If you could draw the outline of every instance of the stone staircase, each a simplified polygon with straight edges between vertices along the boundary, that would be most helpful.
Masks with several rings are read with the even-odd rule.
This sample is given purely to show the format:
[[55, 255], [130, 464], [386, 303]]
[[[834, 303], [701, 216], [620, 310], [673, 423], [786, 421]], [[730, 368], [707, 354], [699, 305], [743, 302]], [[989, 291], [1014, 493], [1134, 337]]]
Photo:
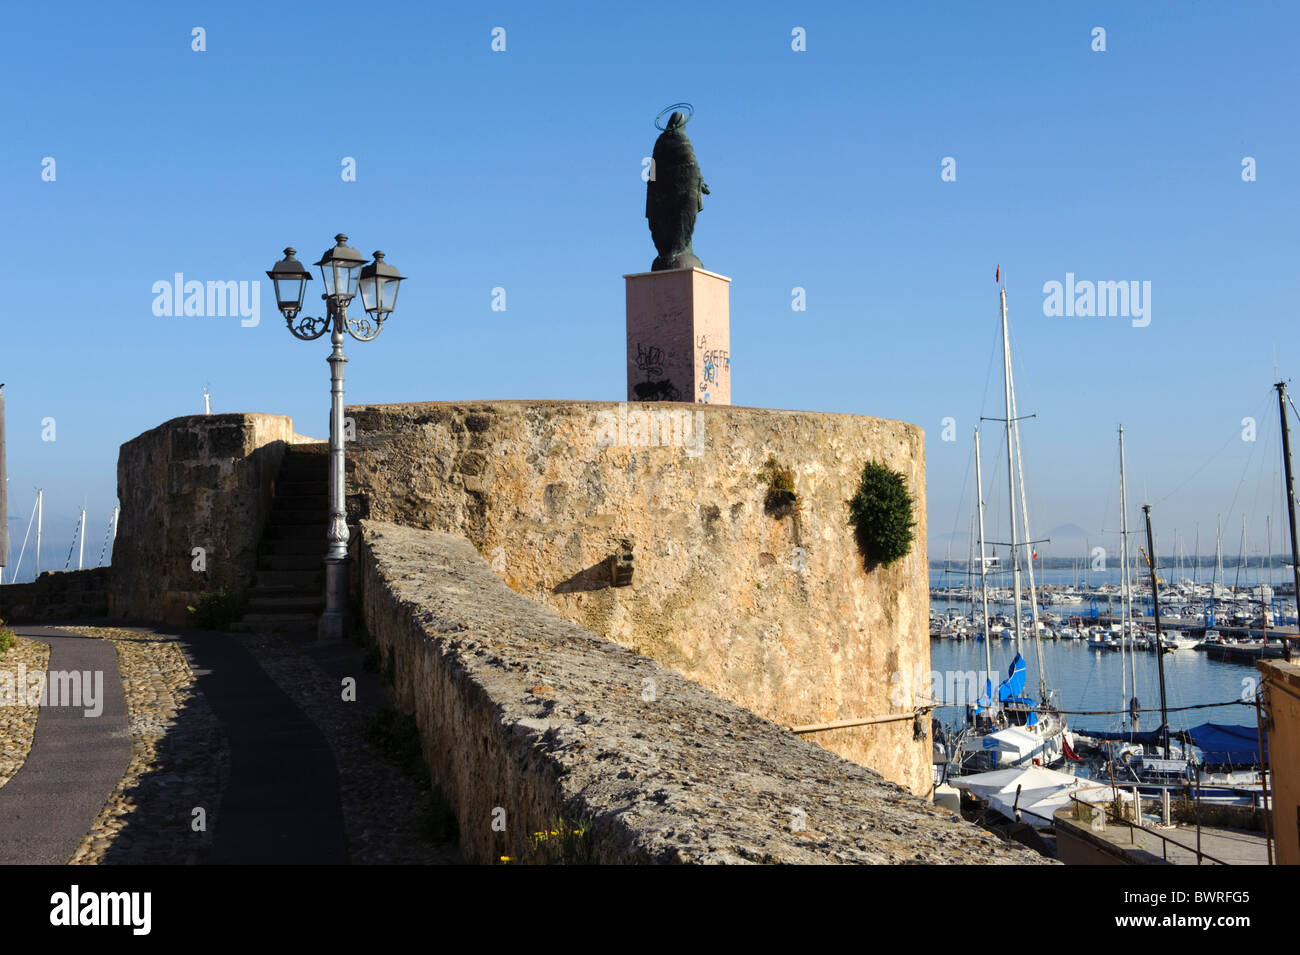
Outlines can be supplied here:
[[295, 637], [313, 637], [324, 605], [324, 569], [328, 507], [328, 446], [324, 443], [296, 445], [287, 451], [281, 465], [272, 506], [259, 551], [257, 566], [244, 617], [231, 628], [239, 632], [275, 633]]

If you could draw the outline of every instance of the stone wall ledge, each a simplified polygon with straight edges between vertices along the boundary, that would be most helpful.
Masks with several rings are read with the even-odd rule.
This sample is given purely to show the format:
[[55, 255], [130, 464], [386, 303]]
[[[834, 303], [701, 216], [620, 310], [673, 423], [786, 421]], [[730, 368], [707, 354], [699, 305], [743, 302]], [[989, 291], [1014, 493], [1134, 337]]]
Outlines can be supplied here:
[[65, 571], [44, 571], [34, 581], [0, 585], [0, 619], [8, 623], [25, 623], [90, 619], [107, 617], [109, 610], [109, 591], [111, 568], [106, 566]]
[[507, 587], [465, 538], [374, 521], [362, 521], [358, 549], [365, 622], [394, 678], [397, 705], [417, 719], [430, 772], [456, 810], [465, 857], [480, 862], [535, 858], [533, 833], [551, 830], [557, 821], [589, 824], [591, 860], [604, 863], [794, 863], [1031, 864], [1047, 861], [942, 811], [878, 775], [791, 733], [641, 655], [586, 630]]

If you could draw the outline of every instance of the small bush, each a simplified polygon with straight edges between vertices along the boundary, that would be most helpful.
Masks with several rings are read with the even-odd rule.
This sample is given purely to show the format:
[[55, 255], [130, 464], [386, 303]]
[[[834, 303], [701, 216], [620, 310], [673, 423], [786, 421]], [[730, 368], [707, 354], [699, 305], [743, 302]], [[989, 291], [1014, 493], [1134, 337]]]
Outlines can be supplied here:
[[792, 469], [780, 467], [774, 457], [769, 457], [758, 475], [759, 479], [769, 487], [764, 499], [764, 509], [767, 514], [779, 518], [789, 515], [798, 507], [798, 497], [794, 487], [794, 477]]
[[849, 502], [849, 522], [855, 529], [858, 544], [868, 570], [877, 565], [888, 566], [906, 555], [910, 550], [914, 535], [913, 502], [903, 475], [875, 462], [870, 462], [864, 468], [857, 492]]
[[193, 626], [199, 629], [218, 631], [226, 631], [233, 622], [242, 618], [245, 611], [245, 600], [241, 594], [227, 592], [224, 587], [214, 591], [205, 592], [200, 596], [197, 606], [187, 606]]
[[13, 631], [7, 628], [3, 620], [0, 618], [0, 654], [2, 654], [16, 645], [17, 638]]

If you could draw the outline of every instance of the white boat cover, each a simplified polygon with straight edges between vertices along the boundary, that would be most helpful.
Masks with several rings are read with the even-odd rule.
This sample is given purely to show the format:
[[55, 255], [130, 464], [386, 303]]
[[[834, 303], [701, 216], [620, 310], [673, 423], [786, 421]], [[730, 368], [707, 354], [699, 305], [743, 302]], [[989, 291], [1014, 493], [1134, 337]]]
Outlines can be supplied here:
[[1013, 764], [1026, 760], [1043, 747], [1043, 739], [1032, 731], [1019, 727], [1009, 727], [982, 736], [974, 737], [963, 742], [963, 750], [969, 752], [996, 751], [995, 764]]
[[[1024, 768], [1003, 769], [969, 776], [950, 778], [949, 783], [959, 789], [967, 790], [1010, 819], [1016, 819], [1014, 806], [1018, 807], [1022, 820], [1036, 826], [1050, 826], [1055, 811], [1070, 804], [1072, 796], [1087, 803], [1106, 803], [1114, 800], [1117, 792], [1108, 785], [1037, 766]], [[1131, 793], [1119, 788], [1118, 795], [1121, 800], [1131, 800]], [[1020, 786], [1020, 794], [1017, 802], [1016, 788]]]

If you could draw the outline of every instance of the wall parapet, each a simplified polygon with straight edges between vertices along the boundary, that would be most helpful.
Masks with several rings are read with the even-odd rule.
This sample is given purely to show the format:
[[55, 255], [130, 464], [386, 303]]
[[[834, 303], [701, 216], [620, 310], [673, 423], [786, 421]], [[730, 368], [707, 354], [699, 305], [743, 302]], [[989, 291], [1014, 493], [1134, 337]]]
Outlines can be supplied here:
[[[285, 415], [233, 413], [177, 417], [121, 445], [118, 463], [118, 496], [121, 508], [118, 535], [113, 547], [111, 615], [183, 624], [189, 621], [186, 609], [205, 591], [244, 589], [250, 584], [281, 461], [286, 450], [296, 439], [291, 419]], [[201, 569], [196, 564], [195, 548], [202, 548]]]
[[18, 623], [77, 620], [100, 618], [108, 615], [110, 571], [109, 566], [76, 570], [43, 572], [32, 582], [0, 585], [0, 619], [8, 623]]
[[481, 862], [530, 857], [534, 832], [548, 832], [558, 821], [589, 824], [591, 861], [606, 863], [1036, 863], [1043, 859], [942, 811], [872, 771], [805, 740], [621, 645], [596, 635], [507, 587], [466, 538], [366, 519], [356, 544], [365, 623], [393, 677], [397, 704], [416, 719], [433, 779], [456, 809], [465, 857]]

